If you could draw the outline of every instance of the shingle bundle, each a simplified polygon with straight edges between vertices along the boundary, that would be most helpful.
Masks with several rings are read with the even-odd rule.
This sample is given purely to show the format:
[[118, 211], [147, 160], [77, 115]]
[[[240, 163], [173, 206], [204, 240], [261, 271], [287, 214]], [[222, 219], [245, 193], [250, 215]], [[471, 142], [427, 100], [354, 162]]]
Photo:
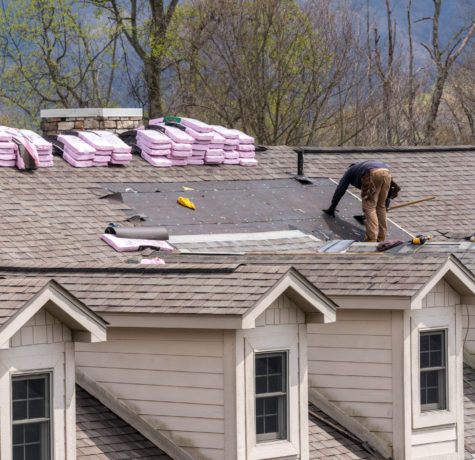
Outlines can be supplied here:
[[17, 152], [15, 152], [15, 148], [17, 148], [16, 144], [12, 142], [12, 136], [5, 131], [0, 130], [0, 166], [5, 167], [12, 167], [16, 165]]
[[140, 149], [142, 158], [144, 159], [152, 165], [156, 167], [165, 167], [172, 166], [172, 162], [168, 157], [171, 153], [171, 149], [172, 143], [171, 139], [161, 132], [154, 130], [143, 129], [141, 130], [137, 130], [137, 137], [136, 139], [137, 145]]
[[107, 166], [112, 158], [113, 147], [110, 142], [106, 139], [92, 132], [84, 131], [86, 132], [79, 132], [78, 137], [93, 148], [95, 150], [93, 160], [93, 166]]
[[123, 165], [128, 164], [132, 160], [131, 147], [121, 140], [118, 136], [111, 132], [107, 131], [92, 131], [92, 133], [96, 134], [102, 139], [108, 142], [111, 147], [112, 147], [112, 151], [110, 163], [115, 164]]
[[38, 152], [35, 146], [21, 130], [12, 127], [0, 126], [1, 138], [0, 142], [2, 145], [2, 161], [0, 162], [0, 166], [15, 166], [19, 169], [33, 169], [41, 165], [40, 164]]
[[46, 140], [41, 136], [33, 131], [25, 129], [20, 129], [21, 133], [35, 146], [38, 154], [39, 163], [38, 166], [41, 167], [52, 167], [54, 162], [53, 157], [53, 147], [51, 143]]
[[63, 150], [63, 159], [73, 166], [76, 167], [92, 167], [94, 164], [94, 159], [96, 151], [94, 148], [79, 137], [74, 135], [64, 134], [58, 135], [58, 140], [64, 145]]

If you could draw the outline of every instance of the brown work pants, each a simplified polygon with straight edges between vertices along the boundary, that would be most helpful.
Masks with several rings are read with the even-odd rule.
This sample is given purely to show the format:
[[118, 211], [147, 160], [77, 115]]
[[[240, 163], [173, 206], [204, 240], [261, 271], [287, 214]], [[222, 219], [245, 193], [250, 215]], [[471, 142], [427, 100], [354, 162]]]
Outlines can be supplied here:
[[391, 177], [388, 169], [382, 168], [375, 168], [370, 171], [371, 176], [374, 187], [374, 193], [369, 196], [369, 198], [362, 200], [362, 205], [366, 220], [366, 241], [385, 241], [387, 231], [386, 214], [386, 208], [385, 203], [390, 187]]

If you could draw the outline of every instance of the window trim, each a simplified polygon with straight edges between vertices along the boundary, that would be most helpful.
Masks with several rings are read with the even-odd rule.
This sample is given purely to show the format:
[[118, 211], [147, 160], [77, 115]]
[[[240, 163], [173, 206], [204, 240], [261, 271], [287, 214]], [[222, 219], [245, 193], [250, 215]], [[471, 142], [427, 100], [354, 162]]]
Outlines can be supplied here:
[[11, 402], [12, 392], [11, 379], [12, 375], [21, 374], [29, 372], [37, 373], [52, 372], [52, 378], [50, 384], [52, 411], [51, 432], [52, 436], [51, 459], [56, 460], [74, 460], [76, 456], [75, 396], [75, 354], [73, 342], [62, 342], [58, 343], [20, 347], [3, 350], [0, 354], [0, 366], [2, 370], [0, 374], [0, 404], [2, 408], [0, 412], [0, 434], [2, 441], [0, 445], [0, 458], [11, 458], [12, 443], [11, 414]]
[[[411, 363], [412, 407], [412, 427], [415, 429], [457, 423], [457, 402], [456, 398], [458, 391], [456, 374], [458, 366], [455, 330], [456, 328], [455, 309], [443, 307], [424, 309], [411, 312], [411, 348], [410, 359]], [[425, 410], [421, 407], [420, 394], [420, 332], [438, 331], [436, 330], [445, 330], [446, 345], [446, 404], [445, 409]], [[459, 336], [457, 342], [461, 341]]]
[[[48, 460], [53, 458], [54, 446], [53, 439], [53, 393], [52, 389], [53, 375], [53, 370], [42, 370], [40, 371], [35, 371], [12, 373], [10, 377], [12, 391], [10, 398], [11, 437], [12, 441], [11, 446], [11, 453], [13, 459], [13, 427], [16, 425], [25, 425], [31, 423], [35, 423], [48, 422], [48, 431], [49, 435], [47, 441], [47, 446], [43, 447], [47, 452], [45, 458]], [[46, 407], [48, 407], [48, 417], [44, 417], [32, 419], [28, 418], [19, 420], [13, 420], [13, 384], [14, 380], [20, 380], [22, 377], [27, 379], [31, 376], [45, 377], [47, 382], [46, 403]]]
[[[299, 325], [278, 325], [266, 328], [260, 328], [237, 331], [236, 336], [236, 347], [237, 371], [236, 376], [237, 388], [237, 427], [238, 451], [245, 455], [248, 460], [260, 460], [287, 457], [294, 457], [301, 454], [301, 447], [306, 445], [304, 439], [308, 434], [308, 417], [305, 417], [308, 409], [307, 363], [306, 342], [306, 324]], [[281, 351], [288, 350], [288, 428], [287, 439], [264, 442], [257, 442], [256, 438], [254, 353]]]
[[[288, 408], [288, 383], [289, 379], [288, 360], [288, 350], [274, 350], [276, 351], [256, 352], [254, 354], [254, 363], [256, 363], [257, 358], [260, 356], [266, 356], [268, 357], [279, 356], [283, 357], [283, 378], [285, 391], [274, 393], [265, 393], [259, 394], [255, 393], [256, 405], [258, 399], [273, 397], [278, 397], [279, 399], [277, 404], [280, 409], [278, 415], [278, 431], [270, 433], [261, 434], [257, 434], [257, 425], [256, 428], [256, 443], [260, 443], [280, 441], [288, 439], [288, 429], [289, 425]], [[254, 364], [254, 381], [257, 382], [256, 367]], [[257, 419], [257, 414], [254, 415]], [[284, 403], [281, 402], [283, 399]]]
[[[423, 404], [421, 401], [421, 412], [442, 410], [446, 410], [447, 406], [447, 392], [448, 388], [447, 381], [447, 328], [441, 329], [419, 330], [419, 345], [422, 336], [427, 335], [433, 335], [436, 333], [442, 337], [441, 346], [442, 344], [441, 357], [442, 366], [430, 367], [430, 366], [423, 368], [419, 367], [420, 376], [425, 372], [429, 372], [438, 371], [438, 395], [439, 403], [429, 403]], [[421, 352], [419, 349], [419, 363]], [[419, 391], [422, 391], [421, 385]], [[440, 378], [442, 374], [444, 378]], [[443, 373], [439, 372], [443, 370]]]

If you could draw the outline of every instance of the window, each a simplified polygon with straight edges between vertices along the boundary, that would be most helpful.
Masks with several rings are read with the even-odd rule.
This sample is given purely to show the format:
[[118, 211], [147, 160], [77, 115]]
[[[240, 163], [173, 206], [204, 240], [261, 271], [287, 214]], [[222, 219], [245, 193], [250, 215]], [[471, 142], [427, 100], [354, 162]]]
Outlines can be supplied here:
[[50, 395], [50, 374], [27, 374], [29, 375], [12, 376], [12, 418], [13, 460], [50, 460], [51, 456], [50, 439], [51, 426]]
[[256, 441], [266, 441], [280, 439], [287, 439], [287, 352], [279, 352], [277, 353], [266, 353], [256, 354], [255, 359], [255, 372], [256, 386], [255, 390], [256, 396]]
[[446, 334], [445, 330], [439, 330], [435, 331], [420, 332], [420, 346], [419, 350], [420, 356], [420, 393], [421, 411], [439, 410], [443, 410], [447, 408], [446, 399]]

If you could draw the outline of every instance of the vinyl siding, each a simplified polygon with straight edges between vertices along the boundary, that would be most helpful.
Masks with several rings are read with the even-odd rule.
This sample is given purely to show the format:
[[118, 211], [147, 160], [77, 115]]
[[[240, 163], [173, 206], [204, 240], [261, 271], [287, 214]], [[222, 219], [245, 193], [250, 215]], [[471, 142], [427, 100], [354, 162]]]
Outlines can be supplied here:
[[446, 308], [454, 307], [460, 303], [460, 297], [458, 293], [444, 280], [440, 280], [422, 301], [423, 308], [431, 308], [448, 307]]
[[274, 301], [256, 320], [256, 327], [261, 327], [274, 325], [305, 324], [305, 313], [298, 307], [294, 301], [284, 294]]
[[330, 401], [381, 438], [388, 444], [392, 444], [393, 393], [392, 388], [392, 320], [391, 311], [338, 310], [336, 323], [322, 325], [308, 324], [308, 335], [309, 387], [317, 390]]
[[72, 340], [71, 335], [71, 331], [68, 327], [48, 313], [45, 309], [40, 309], [10, 340], [10, 347], [17, 347], [44, 344], [48, 344], [64, 342], [69, 342]]
[[224, 455], [224, 384], [223, 331], [185, 330], [114, 328], [109, 331], [108, 342], [99, 344], [76, 344], [77, 364], [85, 374], [119, 398], [148, 423], [198, 459], [222, 459]]

